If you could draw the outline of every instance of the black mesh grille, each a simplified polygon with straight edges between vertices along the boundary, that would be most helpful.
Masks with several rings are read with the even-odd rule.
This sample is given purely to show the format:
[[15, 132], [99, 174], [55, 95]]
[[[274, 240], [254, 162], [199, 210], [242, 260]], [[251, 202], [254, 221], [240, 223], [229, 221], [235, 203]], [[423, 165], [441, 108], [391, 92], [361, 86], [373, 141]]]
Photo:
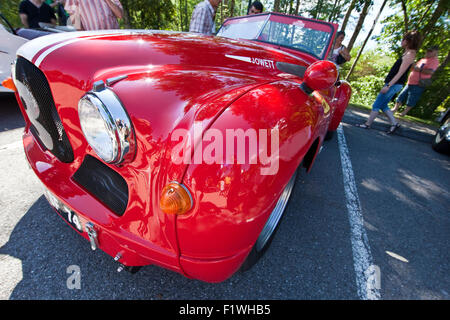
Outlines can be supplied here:
[[58, 158], [61, 162], [69, 163], [74, 160], [73, 151], [58, 114], [53, 100], [49, 85], [43, 72], [27, 60], [19, 56], [16, 65], [16, 72], [17, 88], [23, 104], [32, 125], [31, 130], [34, 136], [39, 140], [42, 145]]
[[115, 171], [97, 159], [89, 155], [87, 155], [80, 167], [73, 176], [73, 180], [75, 181], [89, 192], [116, 214], [121, 216], [125, 212], [128, 201], [128, 187], [126, 181]]

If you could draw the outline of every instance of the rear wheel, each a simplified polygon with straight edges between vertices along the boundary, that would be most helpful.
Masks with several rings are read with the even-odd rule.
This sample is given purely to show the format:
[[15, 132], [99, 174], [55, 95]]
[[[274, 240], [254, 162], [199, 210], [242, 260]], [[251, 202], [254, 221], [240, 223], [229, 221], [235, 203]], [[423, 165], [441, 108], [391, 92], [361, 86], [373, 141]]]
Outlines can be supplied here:
[[325, 141], [328, 141], [332, 139], [334, 135], [335, 131], [327, 131], [327, 132], [324, 138]]
[[450, 154], [450, 116], [438, 130], [436, 134], [432, 143], [432, 148], [436, 151], [442, 153]]
[[296, 181], [298, 168], [292, 176], [279, 198], [275, 207], [271, 213], [258, 238], [254, 246], [241, 267], [241, 271], [246, 271], [250, 269], [264, 254], [270, 245], [272, 241], [277, 230], [286, 208]]

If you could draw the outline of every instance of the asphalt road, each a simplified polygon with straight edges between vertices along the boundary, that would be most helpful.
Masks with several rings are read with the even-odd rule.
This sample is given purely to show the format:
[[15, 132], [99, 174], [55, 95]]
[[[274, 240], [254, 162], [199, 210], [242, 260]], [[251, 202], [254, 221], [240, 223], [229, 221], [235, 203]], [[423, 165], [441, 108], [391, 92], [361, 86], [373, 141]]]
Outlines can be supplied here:
[[[210, 284], [188, 279], [176, 273], [154, 266], [143, 267], [137, 274], [116, 271], [117, 267], [112, 258], [100, 251], [91, 251], [88, 242], [80, 237], [56, 215], [44, 198], [37, 179], [26, 163], [20, 140], [24, 123], [13, 99], [0, 96], [0, 299], [142, 299], [149, 300], [172, 299], [269, 299], [362, 299], [361, 290], [365, 291], [360, 268], [365, 259], [370, 263], [375, 281], [370, 283], [380, 299], [450, 299], [450, 157], [433, 152], [429, 143], [433, 131], [426, 128], [409, 128], [404, 125], [397, 136], [386, 135], [383, 130], [388, 128], [381, 118], [372, 130], [357, 129], [352, 124], [363, 120], [364, 113], [352, 110], [346, 111], [341, 134], [326, 143], [311, 172], [299, 176], [284, 218], [271, 246], [264, 257], [249, 272], [236, 274], [230, 279], [220, 284]], [[356, 217], [348, 203], [348, 183], [343, 182], [348, 173], [353, 179], [356, 189], [352, 196], [357, 196]], [[69, 288], [72, 266], [80, 270], [80, 288]], [[362, 232], [366, 240], [360, 248], [354, 241], [356, 232]], [[348, 163], [341, 162], [342, 151], [348, 151]], [[344, 137], [345, 147], [337, 140]]]

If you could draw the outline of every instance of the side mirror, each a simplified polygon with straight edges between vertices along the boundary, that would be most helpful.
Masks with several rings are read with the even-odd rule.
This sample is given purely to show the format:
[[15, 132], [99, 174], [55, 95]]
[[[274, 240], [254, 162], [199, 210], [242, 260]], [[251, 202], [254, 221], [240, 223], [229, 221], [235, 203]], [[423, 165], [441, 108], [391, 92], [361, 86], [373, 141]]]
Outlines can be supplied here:
[[312, 64], [306, 69], [301, 87], [307, 94], [311, 94], [314, 91], [327, 89], [334, 85], [338, 79], [338, 71], [336, 66], [333, 62], [325, 60], [321, 60], [323, 61], [318, 61]]

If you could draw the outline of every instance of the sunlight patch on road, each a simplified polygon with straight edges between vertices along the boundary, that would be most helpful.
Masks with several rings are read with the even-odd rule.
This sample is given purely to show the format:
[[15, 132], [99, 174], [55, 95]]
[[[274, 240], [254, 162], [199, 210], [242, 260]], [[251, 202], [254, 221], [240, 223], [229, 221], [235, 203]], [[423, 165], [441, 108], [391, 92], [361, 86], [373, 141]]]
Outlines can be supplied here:
[[0, 282], [0, 300], [8, 300], [13, 292], [15, 288], [23, 279], [22, 264], [21, 260], [12, 256], [8, 255], [0, 254], [0, 279], [2, 279]]
[[392, 257], [400, 261], [407, 263], [410, 263], [408, 262], [410, 261], [405, 258], [393, 252], [389, 251], [385, 251], [386, 253], [387, 254]]

